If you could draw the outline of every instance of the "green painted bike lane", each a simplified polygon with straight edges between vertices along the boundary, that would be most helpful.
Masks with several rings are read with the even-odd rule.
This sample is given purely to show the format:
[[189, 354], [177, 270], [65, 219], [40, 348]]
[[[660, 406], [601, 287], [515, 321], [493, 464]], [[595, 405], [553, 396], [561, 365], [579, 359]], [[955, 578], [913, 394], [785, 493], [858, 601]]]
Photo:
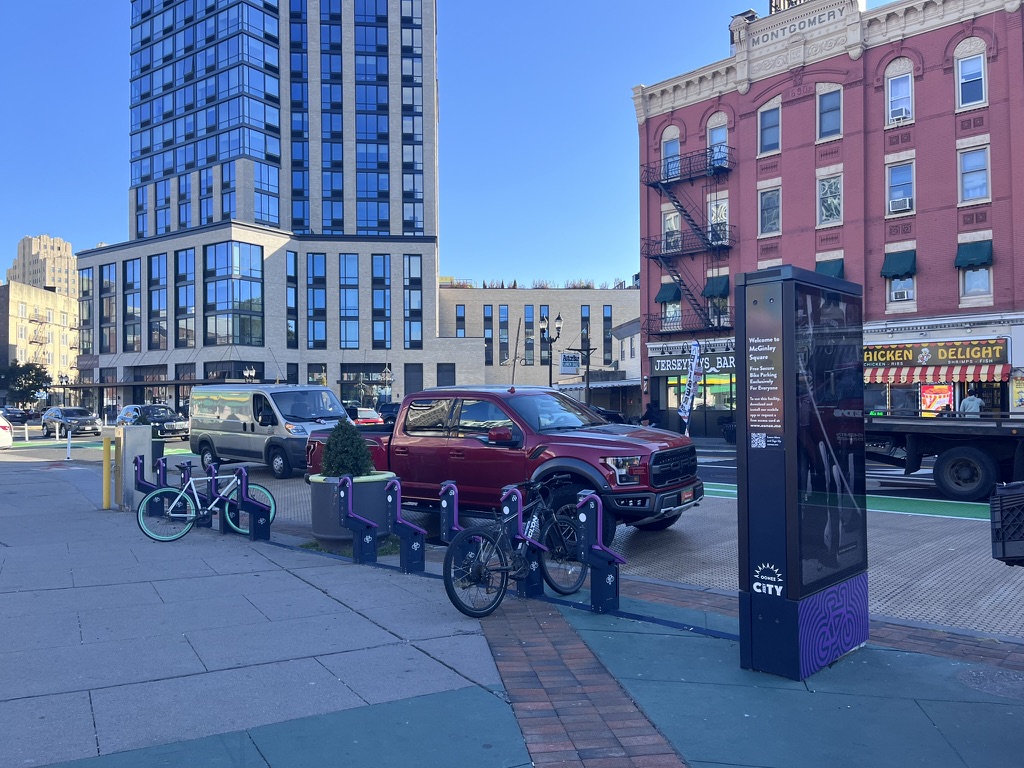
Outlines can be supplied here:
[[[968, 519], [990, 519], [990, 508], [987, 503], [963, 502], [944, 500], [930, 500], [872, 495], [866, 497], [867, 508], [871, 511]], [[737, 485], [714, 483], [704, 483], [705, 495], [717, 498], [737, 499]]]

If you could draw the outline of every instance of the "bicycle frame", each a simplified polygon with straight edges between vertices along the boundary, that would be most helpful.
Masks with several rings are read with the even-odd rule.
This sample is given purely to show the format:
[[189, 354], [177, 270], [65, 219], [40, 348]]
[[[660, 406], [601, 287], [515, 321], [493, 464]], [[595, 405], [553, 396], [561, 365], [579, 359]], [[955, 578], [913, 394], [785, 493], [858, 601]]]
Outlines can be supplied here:
[[[207, 497], [200, 495], [196, 484], [196, 479], [192, 477], [183, 485], [173, 503], [176, 504], [183, 496], [190, 495], [197, 509], [196, 518], [211, 514], [220, 510], [220, 502], [230, 501], [229, 494], [241, 484], [236, 474], [224, 476], [217, 476], [200, 479], [209, 483], [222, 480], [230, 480], [222, 490], [218, 489], [217, 495], [210, 499], [207, 505], [200, 500]], [[169, 516], [187, 518], [188, 514], [177, 514], [172, 512]]]

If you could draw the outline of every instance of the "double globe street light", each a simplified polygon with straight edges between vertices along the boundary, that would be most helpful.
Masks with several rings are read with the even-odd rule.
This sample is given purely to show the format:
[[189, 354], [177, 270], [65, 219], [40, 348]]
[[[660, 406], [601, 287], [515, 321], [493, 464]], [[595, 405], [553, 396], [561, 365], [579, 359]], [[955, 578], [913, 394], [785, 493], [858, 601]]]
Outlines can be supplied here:
[[553, 344], [559, 339], [563, 324], [562, 319], [559, 312], [554, 321], [555, 336], [551, 336], [549, 332], [549, 323], [547, 315], [541, 316], [539, 323], [541, 339], [542, 343], [549, 345], [549, 387], [553, 386], [553, 359], [554, 353]]

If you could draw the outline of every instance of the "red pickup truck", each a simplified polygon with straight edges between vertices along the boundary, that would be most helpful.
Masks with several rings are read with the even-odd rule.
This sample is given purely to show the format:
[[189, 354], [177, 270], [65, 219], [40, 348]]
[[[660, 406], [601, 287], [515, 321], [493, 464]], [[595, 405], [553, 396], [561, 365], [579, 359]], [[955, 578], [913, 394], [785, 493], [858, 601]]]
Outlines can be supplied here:
[[[458, 386], [432, 389], [406, 396], [391, 430], [363, 429], [377, 469], [395, 472], [401, 480], [403, 501], [438, 502], [441, 483], [455, 481], [461, 506], [487, 509], [497, 507], [502, 487], [528, 479], [542, 480], [556, 473], [570, 475], [572, 482], [562, 486], [554, 501], [556, 510], [567, 505], [575, 506], [578, 490], [593, 489], [601, 496], [606, 524], [603, 540], [609, 544], [618, 523], [649, 531], [665, 530], [704, 496], [703, 483], [697, 476], [696, 451], [689, 438], [671, 431], [609, 422], [580, 402], [546, 387]], [[319, 473], [322, 448], [331, 430], [313, 430], [307, 440], [307, 473]]]

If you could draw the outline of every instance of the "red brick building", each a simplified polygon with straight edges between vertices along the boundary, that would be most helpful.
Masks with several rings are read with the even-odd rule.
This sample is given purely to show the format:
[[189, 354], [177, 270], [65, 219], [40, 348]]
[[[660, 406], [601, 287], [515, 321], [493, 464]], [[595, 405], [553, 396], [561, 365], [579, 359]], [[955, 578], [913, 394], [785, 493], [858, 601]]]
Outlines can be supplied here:
[[733, 408], [735, 388], [732, 287], [736, 275], [786, 263], [842, 277], [864, 286], [866, 398], [868, 407], [931, 411], [949, 400], [954, 405], [974, 387], [994, 411], [1024, 410], [1024, 343], [1024, 273], [1018, 277], [1014, 255], [1024, 242], [1024, 145], [1012, 142], [1013, 126], [1024, 126], [1024, 33], [1020, 0], [905, 0], [868, 10], [857, 0], [774, 0], [765, 19], [750, 11], [734, 17], [729, 27], [732, 56], [658, 84], [634, 88], [641, 154], [641, 286], [646, 375], [651, 398], [672, 415], [685, 382], [678, 365], [694, 338], [702, 343], [706, 375], [696, 401], [692, 432], [714, 434]]

